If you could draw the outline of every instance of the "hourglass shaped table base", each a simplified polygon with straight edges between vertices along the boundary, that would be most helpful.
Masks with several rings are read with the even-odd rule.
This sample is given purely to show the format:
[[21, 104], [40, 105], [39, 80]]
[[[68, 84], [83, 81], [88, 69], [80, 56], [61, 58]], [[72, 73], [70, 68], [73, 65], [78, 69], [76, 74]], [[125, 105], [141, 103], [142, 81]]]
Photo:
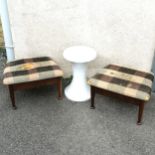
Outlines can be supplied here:
[[73, 78], [71, 83], [65, 90], [65, 94], [67, 98], [73, 101], [75, 101], [80, 102], [85, 101], [90, 99], [90, 88], [87, 83], [86, 72], [87, 68], [86, 64], [91, 61], [95, 59], [96, 57], [96, 52], [92, 48], [84, 46], [73, 46], [69, 48], [68, 48], [64, 51], [63, 55], [65, 59], [72, 63]]
[[87, 85], [86, 72], [86, 64], [82, 63], [74, 63], [72, 64], [73, 74], [73, 78], [71, 83], [65, 90], [65, 94], [67, 98], [73, 101], [82, 102], [82, 101], [86, 101], [90, 99], [90, 88], [88, 84]]

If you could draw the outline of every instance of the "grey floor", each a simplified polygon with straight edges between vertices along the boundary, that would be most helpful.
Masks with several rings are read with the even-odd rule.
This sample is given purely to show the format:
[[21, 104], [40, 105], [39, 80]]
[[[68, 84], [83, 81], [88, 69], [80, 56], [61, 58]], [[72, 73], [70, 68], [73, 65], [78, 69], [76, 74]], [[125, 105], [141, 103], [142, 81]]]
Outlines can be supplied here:
[[96, 101], [97, 105], [95, 111], [89, 108], [90, 101], [80, 103], [72, 102], [65, 98], [59, 102], [56, 97], [56, 92], [54, 88], [46, 87], [31, 90], [16, 92], [16, 102], [19, 110], [12, 110], [9, 96], [7, 88], [2, 85], [2, 82], [0, 85], [0, 155], [155, 155], [155, 94], [152, 95], [150, 102], [146, 105], [144, 113], [144, 124], [140, 126], [136, 126], [137, 112], [137, 106], [130, 104], [126, 104], [125, 102], [111, 98], [96, 95]]

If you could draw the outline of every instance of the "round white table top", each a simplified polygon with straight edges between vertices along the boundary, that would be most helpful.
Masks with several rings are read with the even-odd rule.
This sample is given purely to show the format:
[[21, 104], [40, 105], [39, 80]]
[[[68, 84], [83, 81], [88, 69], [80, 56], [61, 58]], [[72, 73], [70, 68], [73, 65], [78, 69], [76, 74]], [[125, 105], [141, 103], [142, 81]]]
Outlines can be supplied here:
[[93, 49], [89, 47], [85, 46], [73, 46], [68, 48], [64, 51], [63, 55], [65, 59], [71, 62], [78, 63], [84, 63], [94, 60], [96, 57], [96, 51]]

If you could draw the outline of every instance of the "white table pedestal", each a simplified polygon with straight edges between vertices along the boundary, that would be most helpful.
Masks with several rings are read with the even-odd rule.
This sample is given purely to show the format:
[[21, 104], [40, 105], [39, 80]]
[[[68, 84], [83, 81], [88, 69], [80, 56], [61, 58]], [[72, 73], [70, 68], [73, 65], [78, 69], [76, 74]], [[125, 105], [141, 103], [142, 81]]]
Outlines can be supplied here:
[[73, 101], [75, 101], [80, 102], [85, 101], [90, 99], [90, 88], [87, 84], [86, 73], [87, 68], [86, 64], [91, 61], [95, 59], [96, 57], [96, 51], [93, 49], [89, 47], [83, 46], [73, 46], [68, 48], [64, 51], [63, 55], [65, 59], [72, 63], [73, 77], [71, 84], [65, 89], [65, 96], [69, 99]]
[[86, 69], [87, 69], [86, 63], [74, 63], [72, 64], [73, 74], [73, 78], [71, 83], [65, 90], [65, 94], [67, 98], [73, 101], [75, 101], [80, 102], [85, 101], [90, 99], [90, 89], [89, 85], [87, 85], [86, 73]]

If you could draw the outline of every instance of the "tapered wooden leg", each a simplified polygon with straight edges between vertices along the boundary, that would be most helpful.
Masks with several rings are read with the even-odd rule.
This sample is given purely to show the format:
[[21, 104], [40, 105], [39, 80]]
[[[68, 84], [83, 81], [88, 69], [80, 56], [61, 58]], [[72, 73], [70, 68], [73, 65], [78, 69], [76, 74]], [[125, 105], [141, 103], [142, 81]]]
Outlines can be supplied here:
[[59, 100], [63, 98], [62, 91], [62, 78], [59, 78], [57, 84], [58, 94], [58, 98]]
[[14, 89], [12, 85], [9, 86], [9, 91], [12, 104], [12, 106], [14, 110], [17, 109], [16, 105], [15, 104], [15, 100]]
[[91, 109], [95, 109], [94, 101], [95, 97], [95, 89], [92, 85], [91, 88], [91, 106], [90, 107]]
[[142, 124], [142, 120], [144, 108], [144, 103], [140, 103], [139, 105], [138, 118], [137, 124], [140, 125]]

